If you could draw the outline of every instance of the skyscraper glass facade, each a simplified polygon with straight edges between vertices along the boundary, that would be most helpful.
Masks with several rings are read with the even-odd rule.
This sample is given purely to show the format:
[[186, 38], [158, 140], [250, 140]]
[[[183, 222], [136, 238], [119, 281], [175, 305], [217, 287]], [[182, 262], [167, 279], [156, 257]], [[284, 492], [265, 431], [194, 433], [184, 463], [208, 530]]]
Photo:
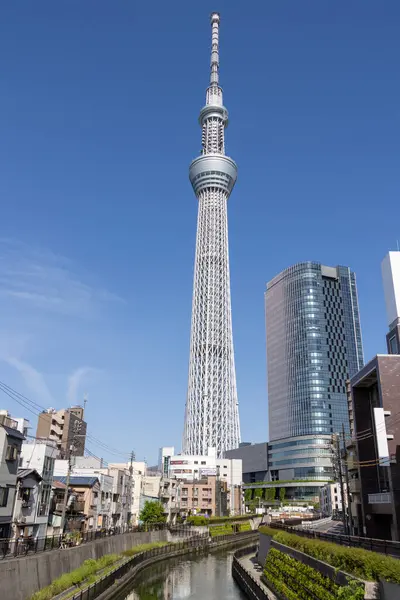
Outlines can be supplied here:
[[343, 422], [348, 432], [348, 414], [345, 382], [363, 366], [363, 354], [355, 275], [347, 266], [327, 267], [318, 263], [308, 262], [297, 264], [285, 270], [268, 283], [265, 299], [266, 309], [268, 376], [269, 425], [270, 441], [295, 436], [329, 434], [341, 431]]

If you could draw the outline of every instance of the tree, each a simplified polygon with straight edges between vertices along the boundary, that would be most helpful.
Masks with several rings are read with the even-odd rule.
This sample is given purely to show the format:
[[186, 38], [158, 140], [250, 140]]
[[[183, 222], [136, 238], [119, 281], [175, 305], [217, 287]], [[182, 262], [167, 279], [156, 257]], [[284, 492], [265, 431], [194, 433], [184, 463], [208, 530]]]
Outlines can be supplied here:
[[144, 506], [140, 514], [140, 519], [143, 523], [148, 524], [164, 523], [166, 521], [166, 517], [164, 514], [164, 508], [160, 502], [156, 502], [146, 501]]
[[252, 489], [246, 489], [245, 492], [245, 502], [250, 502], [250, 501], [252, 498]]
[[263, 496], [263, 488], [255, 488], [254, 491], [254, 497], [255, 499], [262, 498]]
[[281, 502], [283, 503], [283, 502], [285, 498], [285, 488], [283, 487], [281, 487], [279, 491], [279, 497]]
[[276, 489], [273, 487], [269, 488], [266, 488], [266, 500], [269, 501], [275, 501]]

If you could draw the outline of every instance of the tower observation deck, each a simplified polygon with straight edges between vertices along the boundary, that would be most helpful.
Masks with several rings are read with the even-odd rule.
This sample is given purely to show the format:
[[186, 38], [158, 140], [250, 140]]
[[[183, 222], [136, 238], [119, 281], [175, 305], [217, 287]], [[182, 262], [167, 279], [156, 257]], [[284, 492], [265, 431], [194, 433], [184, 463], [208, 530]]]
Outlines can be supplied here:
[[200, 112], [199, 121], [202, 133], [202, 154], [192, 162], [189, 169], [189, 177], [198, 201], [198, 213], [192, 311], [188, 388], [183, 437], [183, 454], [205, 455], [209, 447], [215, 447], [219, 458], [227, 450], [238, 447], [240, 440], [240, 432], [232, 328], [228, 236], [227, 203], [237, 177], [237, 167], [235, 162], [225, 154], [225, 129], [228, 123], [228, 112], [223, 103], [223, 93], [219, 83], [219, 31], [220, 17], [218, 13], [211, 13], [212, 38], [210, 82], [206, 92], [206, 103]]

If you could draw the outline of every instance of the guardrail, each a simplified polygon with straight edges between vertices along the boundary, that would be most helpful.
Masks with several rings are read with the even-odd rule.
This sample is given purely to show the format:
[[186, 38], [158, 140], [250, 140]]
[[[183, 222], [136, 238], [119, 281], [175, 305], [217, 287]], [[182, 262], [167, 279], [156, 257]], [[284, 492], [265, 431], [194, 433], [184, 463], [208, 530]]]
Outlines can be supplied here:
[[233, 556], [232, 569], [232, 576], [241, 589], [247, 597], [256, 600], [269, 600], [270, 598], [258, 581], [243, 567], [239, 560], [241, 557], [251, 553], [255, 553], [258, 548], [258, 544], [254, 544], [251, 546], [247, 546], [235, 552]]
[[305, 537], [323, 540], [350, 547], [357, 547], [376, 552], [400, 558], [400, 542], [362, 537], [320, 532], [313, 530], [307, 530], [276, 523], [271, 523], [270, 527], [278, 529], [282, 529], [288, 532]]
[[68, 534], [19, 540], [12, 540], [8, 538], [0, 538], [0, 560], [23, 557], [30, 554], [34, 554], [73, 547], [104, 538], [117, 535], [124, 535], [128, 533], [144, 532], [162, 530], [168, 529], [172, 534], [181, 535], [187, 535], [193, 531], [190, 525], [175, 526], [171, 526], [163, 524], [147, 525], [132, 527], [128, 527], [124, 530], [119, 528], [106, 530], [92, 531], [80, 534], [79, 536], [69, 536]]

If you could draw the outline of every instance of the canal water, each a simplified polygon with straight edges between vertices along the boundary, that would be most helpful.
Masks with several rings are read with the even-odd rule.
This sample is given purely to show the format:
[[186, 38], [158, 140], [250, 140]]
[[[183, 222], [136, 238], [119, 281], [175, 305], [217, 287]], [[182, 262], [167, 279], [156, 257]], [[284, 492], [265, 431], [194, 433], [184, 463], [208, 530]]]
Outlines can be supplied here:
[[144, 570], [136, 576], [132, 584], [131, 591], [119, 600], [179, 600], [183, 599], [200, 600], [245, 600], [246, 596], [242, 593], [234, 581], [231, 574], [232, 557], [234, 550], [230, 551], [225, 550], [202, 555], [193, 555], [187, 558], [181, 557], [158, 563]]

